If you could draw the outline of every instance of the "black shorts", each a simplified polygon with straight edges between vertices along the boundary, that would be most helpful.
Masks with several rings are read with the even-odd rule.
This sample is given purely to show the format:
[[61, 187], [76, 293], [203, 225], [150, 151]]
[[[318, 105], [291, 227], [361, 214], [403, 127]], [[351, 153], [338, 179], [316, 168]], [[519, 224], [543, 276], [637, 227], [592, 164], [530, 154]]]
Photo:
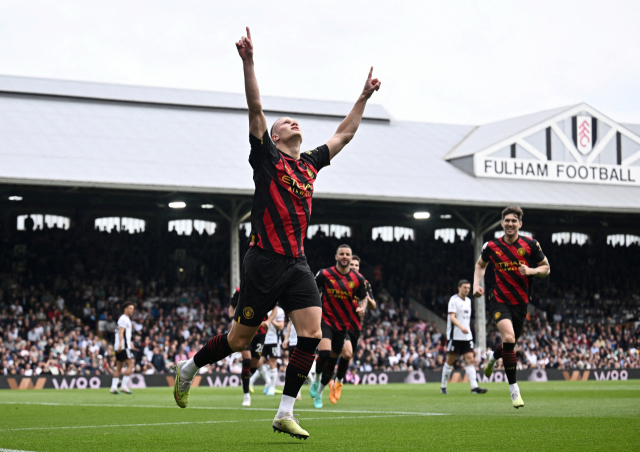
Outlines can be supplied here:
[[256, 327], [260, 325], [267, 312], [273, 309], [277, 302], [288, 315], [291, 311], [312, 307], [321, 307], [321, 301], [314, 276], [309, 267], [305, 257], [293, 258], [265, 251], [254, 246], [247, 251], [243, 260], [241, 286], [240, 295], [234, 319], [238, 323], [249, 326]]
[[357, 349], [357, 344], [361, 334], [361, 330], [359, 330], [352, 329], [347, 331], [347, 339], [351, 342], [354, 355]]
[[132, 351], [127, 349], [124, 349], [120, 351], [115, 353], [116, 361], [121, 362], [123, 362], [134, 358]]
[[262, 356], [264, 347], [265, 334], [256, 334], [253, 339], [251, 343], [247, 346], [246, 350], [251, 352], [252, 358], [258, 359]]
[[322, 339], [331, 339], [331, 351], [338, 355], [340, 355], [342, 351], [344, 343], [347, 338], [347, 330], [339, 330], [332, 327], [323, 321], [322, 321], [321, 325], [322, 335]]
[[280, 357], [279, 349], [278, 344], [266, 344], [265, 343], [263, 351], [264, 349], [263, 355], [264, 355], [266, 359], [272, 358], [272, 357], [276, 358]]
[[522, 333], [527, 313], [527, 305], [514, 305], [503, 303], [499, 303], [492, 300], [490, 306], [491, 315], [496, 325], [502, 320], [507, 319], [511, 321], [513, 326], [516, 342]]
[[454, 353], [460, 355], [465, 354], [469, 352], [473, 352], [474, 345], [472, 340], [466, 341], [468, 340], [447, 340], [446, 351], [449, 353]]

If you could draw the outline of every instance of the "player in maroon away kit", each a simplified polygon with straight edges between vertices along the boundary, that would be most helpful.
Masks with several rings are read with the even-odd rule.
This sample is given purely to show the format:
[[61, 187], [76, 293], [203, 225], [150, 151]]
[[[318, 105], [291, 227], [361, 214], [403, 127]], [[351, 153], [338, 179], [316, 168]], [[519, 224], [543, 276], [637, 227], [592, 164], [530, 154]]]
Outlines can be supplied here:
[[492, 290], [487, 291], [490, 304], [490, 312], [500, 332], [503, 342], [497, 346], [495, 351], [487, 353], [487, 363], [485, 367], [485, 376], [490, 376], [497, 360], [502, 358], [509, 385], [512, 403], [516, 409], [525, 406], [516, 381], [517, 358], [515, 352], [515, 345], [522, 332], [527, 312], [527, 305], [530, 298], [533, 276], [546, 277], [550, 272], [550, 265], [536, 239], [520, 236], [519, 231], [522, 226], [523, 211], [518, 206], [510, 206], [503, 210], [501, 224], [506, 234], [501, 238], [493, 239], [484, 244], [482, 252], [475, 266], [473, 291], [475, 298], [483, 295], [484, 291], [480, 284], [489, 262], [493, 262], [495, 279]]
[[240, 296], [230, 331], [212, 338], [190, 360], [177, 363], [174, 390], [174, 400], [182, 408], [187, 407], [191, 380], [200, 367], [219, 361], [234, 352], [244, 350], [253, 339], [266, 313], [273, 309], [277, 302], [287, 313], [298, 333], [298, 341], [290, 356], [281, 403], [272, 425], [275, 431], [306, 439], [309, 435], [299, 424], [293, 413], [295, 399], [312, 366], [321, 336], [322, 305], [313, 275], [305, 258], [303, 243], [310, 220], [313, 186], [319, 171], [331, 161], [354, 136], [360, 124], [367, 101], [380, 86], [380, 80], [372, 78], [372, 68], [362, 92], [351, 111], [340, 124], [335, 133], [326, 143], [306, 152], [301, 151], [302, 135], [301, 125], [295, 119], [284, 117], [277, 119], [269, 130], [263, 110], [253, 62], [254, 47], [248, 27], [247, 34], [236, 43], [237, 50], [243, 62], [245, 89], [249, 115], [250, 146], [249, 162], [252, 168], [255, 187], [251, 216], [252, 229], [250, 247], [243, 260]]

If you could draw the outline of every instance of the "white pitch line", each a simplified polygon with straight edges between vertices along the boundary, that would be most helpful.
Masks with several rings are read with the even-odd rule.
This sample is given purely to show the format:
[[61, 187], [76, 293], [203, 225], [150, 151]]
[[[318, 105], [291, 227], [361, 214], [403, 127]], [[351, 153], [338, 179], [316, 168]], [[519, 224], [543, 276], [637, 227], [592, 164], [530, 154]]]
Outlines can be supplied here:
[[[154, 408], [175, 409], [175, 406], [138, 405], [123, 405], [101, 404], [56, 403], [52, 402], [16, 402], [0, 401], [0, 404], [17, 405], [32, 405], [55, 406], [72, 406], [95, 407], [130, 408]], [[403, 412], [405, 411], [377, 411], [355, 410], [335, 410], [331, 409], [324, 412], [331, 413], [362, 414], [408, 415], [411, 416], [434, 416], [447, 415], [447, 413]], [[278, 411], [274, 408], [257, 408], [235, 407], [190, 407], [190, 409], [209, 410], [222, 410], [245, 411]], [[295, 412], [318, 412], [318, 409], [295, 409]]]
[[[0, 429], [0, 431], [24, 431], [62, 429], [86, 429], [91, 428], [138, 427], [155, 426], [178, 425], [205, 424], [239, 423], [250, 422], [268, 422], [274, 419], [267, 419], [239, 420], [207, 421], [179, 422], [157, 423], [135, 424], [103, 425], [73, 426], [32, 427], [24, 428]], [[374, 415], [372, 416], [342, 416], [311, 418], [303, 418], [300, 420], [307, 421], [329, 420], [344, 419], [377, 418], [410, 417], [414, 415]], [[0, 452], [6, 451], [4, 449], [0, 449]], [[26, 451], [14, 451], [17, 452], [28, 452]]]
[[6, 449], [0, 448], [0, 452], [32, 452], [30, 451], [16, 450], [10, 449]]

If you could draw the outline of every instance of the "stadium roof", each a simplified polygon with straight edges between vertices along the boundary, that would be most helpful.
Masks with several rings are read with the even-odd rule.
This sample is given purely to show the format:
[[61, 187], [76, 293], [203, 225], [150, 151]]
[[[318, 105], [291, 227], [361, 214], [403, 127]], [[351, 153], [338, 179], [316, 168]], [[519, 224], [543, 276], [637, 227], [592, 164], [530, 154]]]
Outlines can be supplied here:
[[[253, 193], [251, 169], [247, 162], [249, 146], [246, 106], [243, 94], [219, 93], [0, 76], [0, 183], [15, 184], [172, 191], [248, 195]], [[323, 198], [470, 206], [503, 206], [512, 203], [542, 209], [640, 213], [640, 187], [482, 178], [451, 162], [464, 159], [579, 106], [565, 107], [483, 126], [438, 124], [392, 120], [383, 107], [371, 104], [367, 107], [365, 118], [356, 137], [323, 173], [316, 184], [316, 197]], [[310, 149], [326, 141], [351, 107], [351, 103], [266, 97], [263, 101], [269, 123], [283, 115], [299, 115], [305, 139], [302, 147]], [[640, 125], [624, 125], [629, 134], [640, 134]]]

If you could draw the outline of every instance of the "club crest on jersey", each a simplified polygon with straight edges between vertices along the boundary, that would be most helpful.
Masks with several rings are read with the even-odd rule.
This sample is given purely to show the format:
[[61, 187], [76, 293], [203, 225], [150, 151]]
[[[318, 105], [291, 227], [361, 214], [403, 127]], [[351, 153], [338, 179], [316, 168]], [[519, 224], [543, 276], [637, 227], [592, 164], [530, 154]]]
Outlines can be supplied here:
[[246, 319], [250, 319], [254, 316], [254, 312], [252, 308], [248, 307], [245, 307], [243, 310], [243, 315]]
[[352, 281], [351, 280], [348, 284], [349, 288], [353, 289], [355, 287], [355, 283]]
[[526, 250], [523, 248], [519, 248], [517, 252], [520, 256], [524, 256], [526, 254]]
[[495, 320], [498, 320], [500, 318], [501, 314], [500, 312], [496, 312], [494, 316]]

